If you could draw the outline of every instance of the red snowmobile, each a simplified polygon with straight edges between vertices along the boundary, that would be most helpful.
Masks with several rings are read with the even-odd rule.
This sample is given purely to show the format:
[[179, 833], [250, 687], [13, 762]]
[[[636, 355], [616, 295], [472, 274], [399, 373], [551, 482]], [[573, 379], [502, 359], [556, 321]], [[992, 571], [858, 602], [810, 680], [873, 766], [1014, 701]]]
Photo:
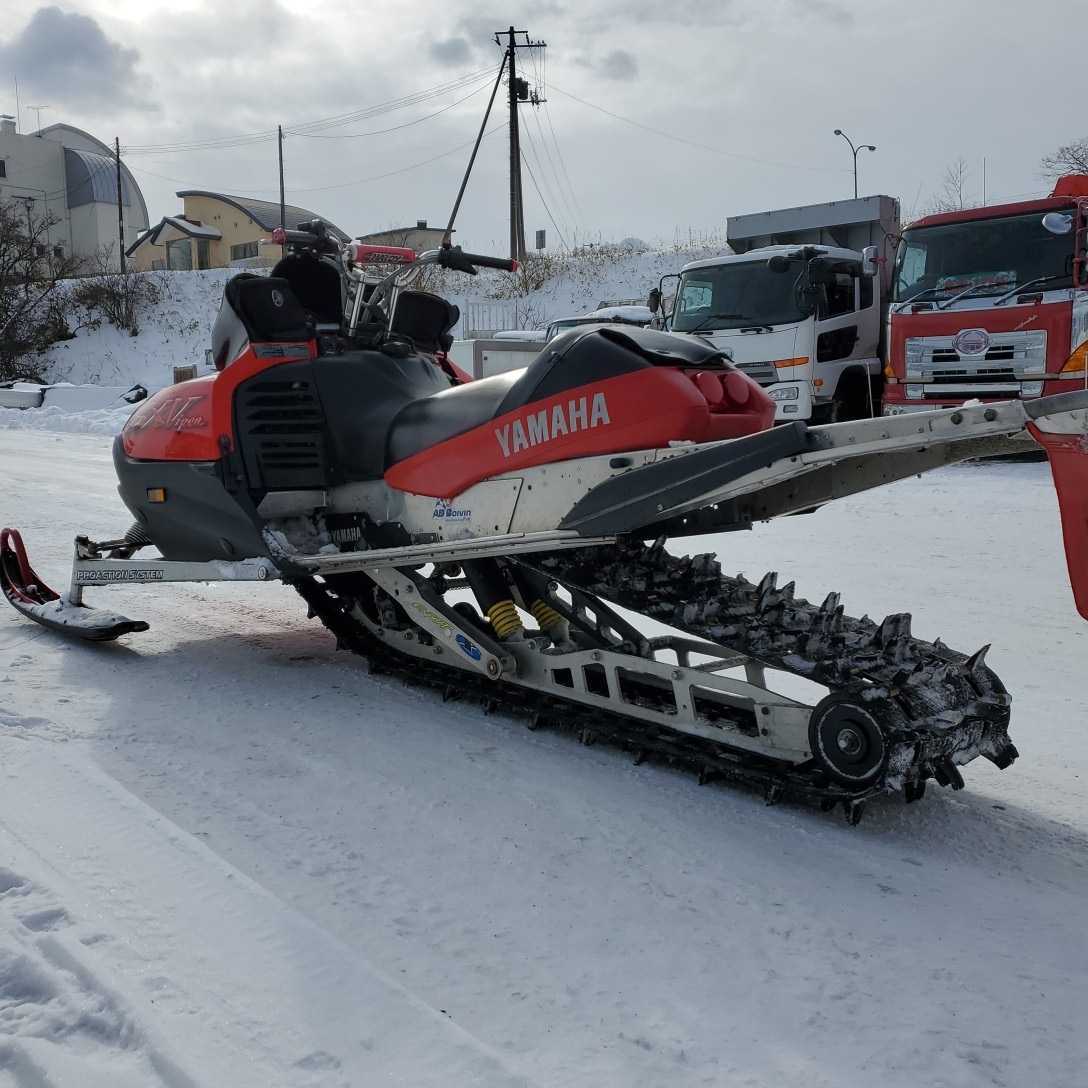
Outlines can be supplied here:
[[[1054, 468], [1078, 609], [1088, 618], [1088, 392], [814, 427], [797, 422], [773, 428], [773, 403], [725, 355], [701, 339], [626, 327], [579, 328], [557, 338], [525, 369], [469, 382], [445, 358], [458, 311], [438, 296], [402, 286], [412, 271], [428, 264], [467, 273], [514, 264], [448, 247], [424, 253], [332, 241], [317, 224], [278, 236], [291, 250], [268, 277], [240, 274], [228, 282], [213, 333], [214, 374], [165, 389], [138, 406], [113, 445], [120, 494], [136, 520], [122, 538], [99, 543], [77, 536], [71, 584], [64, 597], [49, 590], [33, 571], [16, 530], [0, 535], [0, 584], [13, 607], [32, 620], [82, 638], [108, 641], [147, 625], [84, 605], [86, 588], [166, 581], [280, 580], [293, 585], [342, 646], [365, 655], [373, 667], [519, 712], [625, 748], [759, 786], [771, 801], [787, 793], [859, 816], [868, 796], [896, 789], [917, 800], [930, 779], [958, 789], [961, 766], [981, 755], [1004, 768], [1018, 755], [1008, 736], [1010, 698], [979, 652], [968, 656], [912, 636], [909, 613], [876, 622], [847, 616], [836, 593], [810, 604], [770, 574], [758, 583], [724, 576], [713, 557], [679, 558], [664, 548], [670, 538], [748, 528], [756, 521], [814, 510], [829, 501], [956, 461], [1043, 444]], [[821, 684], [828, 694], [812, 705], [770, 691], [766, 670], [790, 673]], [[615, 610], [618, 604], [676, 632], [652, 637]], [[379, 281], [367, 272], [380, 260], [395, 264]]]

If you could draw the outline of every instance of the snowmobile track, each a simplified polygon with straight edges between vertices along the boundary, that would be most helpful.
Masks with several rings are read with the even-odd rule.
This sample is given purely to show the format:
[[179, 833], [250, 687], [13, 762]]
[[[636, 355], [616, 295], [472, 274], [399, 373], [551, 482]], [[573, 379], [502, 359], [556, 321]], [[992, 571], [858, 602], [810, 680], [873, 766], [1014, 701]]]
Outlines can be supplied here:
[[786, 798], [818, 804], [825, 812], [841, 805], [850, 823], [859, 822], [869, 796], [902, 788], [908, 801], [920, 799], [929, 776], [956, 789], [964, 784], [952, 756], [984, 754], [1003, 767], [1017, 756], [1008, 736], [1009, 698], [997, 677], [982, 664], [982, 653], [969, 657], [911, 637], [909, 616], [892, 616], [879, 625], [866, 618], [848, 618], [834, 593], [818, 607], [793, 596], [792, 584], [778, 588], [773, 574], [756, 583], [724, 577], [713, 555], [679, 558], [667, 553], [661, 539], [651, 546], [635, 541], [542, 557], [536, 570], [702, 638], [737, 649], [772, 667], [827, 685], [835, 695], [849, 693], [864, 699], [880, 723], [887, 751], [879, 780], [855, 786], [835, 781], [812, 760], [791, 768], [763, 757], [614, 712], [605, 712], [507, 683], [491, 681], [452, 666], [399, 654], [374, 636], [351, 613], [359, 583], [354, 579], [300, 579], [293, 583], [311, 611], [336, 638], [339, 647], [367, 657], [372, 672], [399, 676], [406, 683], [440, 690], [444, 699], [473, 698], [486, 708], [529, 719], [529, 728], [551, 727], [575, 734], [582, 743], [604, 742], [634, 754], [637, 764], [652, 756], [696, 772], [701, 783], [723, 778], [762, 791], [768, 804]]

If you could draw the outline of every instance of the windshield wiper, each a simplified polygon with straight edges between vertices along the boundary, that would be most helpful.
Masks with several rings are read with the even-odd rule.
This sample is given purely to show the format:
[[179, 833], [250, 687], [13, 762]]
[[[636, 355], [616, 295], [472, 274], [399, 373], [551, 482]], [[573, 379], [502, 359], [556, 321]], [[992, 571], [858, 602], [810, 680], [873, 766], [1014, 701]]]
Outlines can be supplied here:
[[743, 319], [744, 315], [739, 313], [715, 313], [707, 316], [692, 329], [675, 330], [680, 332], [693, 333], [697, 332], [705, 327], [707, 323], [714, 320], [737, 319]]
[[1009, 291], [994, 302], [994, 306], [1001, 305], [1010, 298], [1024, 292], [1030, 288], [1037, 285], [1055, 280], [1067, 278], [1067, 274], [1054, 274], [1033, 279], [1028, 281], [1022, 285], [1016, 284]]
[[766, 324], [759, 324], [751, 326], [742, 327], [738, 330], [742, 333], [757, 332], [755, 333], [769, 332], [773, 332], [773, 326]]
[[976, 291], [988, 288], [1005, 286], [1006, 282], [996, 281], [986, 281], [981, 283], [971, 285], [950, 298], [936, 304], [937, 310], [944, 310], [960, 299], [968, 297]]

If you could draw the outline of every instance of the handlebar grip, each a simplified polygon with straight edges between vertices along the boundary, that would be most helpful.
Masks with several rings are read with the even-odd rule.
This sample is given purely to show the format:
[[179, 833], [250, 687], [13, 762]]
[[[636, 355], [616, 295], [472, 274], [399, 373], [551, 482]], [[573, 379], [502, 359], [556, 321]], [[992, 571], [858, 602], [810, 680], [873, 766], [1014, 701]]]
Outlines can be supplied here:
[[271, 240], [273, 244], [281, 245], [290, 244], [314, 244], [320, 240], [318, 236], [310, 232], [277, 227], [272, 231]]
[[517, 260], [467, 253], [463, 253], [461, 257], [468, 263], [477, 267], [490, 268], [510, 272], [518, 271], [519, 264]]

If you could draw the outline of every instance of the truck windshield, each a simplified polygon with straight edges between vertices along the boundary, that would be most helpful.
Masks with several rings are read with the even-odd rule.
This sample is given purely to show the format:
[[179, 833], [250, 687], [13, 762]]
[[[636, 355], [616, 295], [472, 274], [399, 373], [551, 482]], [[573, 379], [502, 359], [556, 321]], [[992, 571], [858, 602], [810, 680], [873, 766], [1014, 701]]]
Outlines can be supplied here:
[[1073, 235], [1055, 235], [1043, 228], [1041, 211], [1030, 214], [946, 224], [906, 230], [898, 248], [894, 277], [893, 302], [903, 302], [924, 295], [927, 300], [937, 302], [973, 288], [967, 298], [977, 298], [1002, 294], [1014, 287], [1042, 277], [1059, 277], [1044, 286], [1048, 291], [1072, 286]]
[[729, 329], [757, 326], [772, 326], [800, 321], [806, 316], [798, 304], [794, 288], [800, 268], [783, 273], [771, 271], [763, 260], [693, 269], [682, 274], [671, 322], [673, 331]]

